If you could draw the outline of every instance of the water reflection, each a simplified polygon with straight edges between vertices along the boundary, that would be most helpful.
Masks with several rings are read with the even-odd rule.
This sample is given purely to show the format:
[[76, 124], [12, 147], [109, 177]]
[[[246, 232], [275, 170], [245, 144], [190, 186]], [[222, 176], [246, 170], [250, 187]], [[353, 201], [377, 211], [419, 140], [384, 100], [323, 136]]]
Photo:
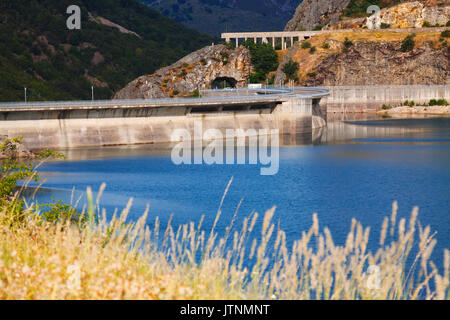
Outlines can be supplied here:
[[[372, 229], [369, 249], [377, 248], [378, 235], [384, 216], [389, 215], [393, 200], [399, 201], [398, 219], [409, 217], [412, 206], [419, 205], [421, 225], [430, 225], [432, 230], [438, 231], [436, 238], [438, 242], [432, 259], [442, 267], [442, 252], [450, 242], [450, 220], [448, 216], [450, 205], [450, 118], [422, 119], [378, 119], [369, 115], [329, 115], [328, 126], [308, 135], [284, 136], [280, 137], [280, 169], [278, 174], [273, 176], [260, 176], [260, 167], [252, 165], [174, 165], [170, 158], [170, 145], [147, 145], [66, 150], [68, 161], [48, 163], [42, 167], [41, 171], [57, 173], [52, 175], [41, 174], [49, 180], [43, 186], [52, 190], [38, 194], [38, 199], [41, 203], [50, 201], [52, 197], [70, 202], [74, 185], [78, 191], [75, 195], [75, 201], [88, 186], [97, 191], [103, 181], [108, 186], [100, 203], [110, 215], [116, 208], [123, 209], [130, 197], [135, 197], [130, 219], [138, 219], [150, 202], [150, 224], [157, 215], [164, 226], [173, 217], [173, 224], [178, 225], [193, 221], [198, 222], [205, 215], [205, 229], [212, 225], [225, 187], [233, 175], [234, 181], [223, 204], [223, 215], [217, 229], [223, 231], [230, 222], [240, 200], [244, 197], [236, 226], [254, 210], [262, 214], [270, 207], [277, 206], [275, 219], [286, 232], [288, 242], [299, 238], [302, 232], [310, 227], [312, 213], [317, 212], [322, 226], [329, 227], [338, 244], [344, 244], [353, 217]], [[79, 207], [84, 206], [84, 196]]]

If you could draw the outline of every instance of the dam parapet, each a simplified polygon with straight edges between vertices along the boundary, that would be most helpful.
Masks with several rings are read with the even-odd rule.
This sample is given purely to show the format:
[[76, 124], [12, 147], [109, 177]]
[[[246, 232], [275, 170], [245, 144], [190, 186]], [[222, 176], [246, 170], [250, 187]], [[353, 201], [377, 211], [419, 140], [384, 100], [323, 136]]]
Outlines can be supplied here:
[[30, 149], [52, 148], [59, 149], [132, 144], [148, 144], [172, 142], [172, 133], [177, 129], [193, 130], [194, 122], [201, 121], [204, 130], [213, 129], [224, 131], [228, 129], [268, 129], [278, 129], [282, 135], [295, 135], [309, 133], [315, 128], [326, 124], [325, 117], [319, 119], [321, 115], [319, 103], [321, 98], [328, 94], [328, 90], [309, 88], [294, 91], [288, 88], [273, 88], [269, 89], [241, 89], [201, 91], [201, 98], [155, 99], [51, 102], [23, 103], [0, 103], [0, 134], [8, 137], [23, 136], [23, 142]]
[[407, 100], [422, 104], [427, 103], [432, 99], [443, 99], [450, 100], [450, 84], [444, 84], [442, 85], [375, 85], [353, 86], [332, 86], [323, 88], [331, 92], [328, 96], [321, 100], [321, 105], [329, 112], [358, 112], [365, 111], [374, 112], [382, 107], [383, 104], [395, 106], [400, 105]]

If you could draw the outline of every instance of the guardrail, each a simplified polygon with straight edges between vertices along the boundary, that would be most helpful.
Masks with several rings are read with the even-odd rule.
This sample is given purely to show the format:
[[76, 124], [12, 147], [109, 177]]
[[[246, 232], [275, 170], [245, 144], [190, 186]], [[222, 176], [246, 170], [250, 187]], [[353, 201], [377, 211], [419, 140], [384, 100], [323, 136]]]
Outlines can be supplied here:
[[[200, 93], [211, 92], [222, 92], [228, 94], [224, 96], [206, 97], [193, 98], [195, 97], [178, 98], [138, 99], [116, 100], [89, 100], [67, 101], [51, 101], [29, 102], [10, 102], [0, 103], [0, 109], [18, 108], [27, 109], [43, 107], [54, 108], [77, 107], [91, 107], [96, 106], [100, 107], [119, 106], [162, 106], [194, 104], [198, 103], [231, 102], [271, 101], [284, 98], [288, 96], [299, 95], [303, 98], [311, 98], [319, 96], [323, 96], [329, 94], [328, 90], [321, 88], [300, 88], [268, 86], [260, 89], [247, 88], [231, 89], [217, 89], [201, 90]], [[251, 95], [245, 94], [251, 91], [258, 94]]]

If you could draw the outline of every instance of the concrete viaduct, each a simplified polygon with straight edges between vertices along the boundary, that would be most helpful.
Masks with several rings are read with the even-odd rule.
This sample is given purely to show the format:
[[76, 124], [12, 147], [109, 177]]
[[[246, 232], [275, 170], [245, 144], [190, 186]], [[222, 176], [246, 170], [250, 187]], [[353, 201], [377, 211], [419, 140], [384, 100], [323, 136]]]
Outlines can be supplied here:
[[[260, 42], [265, 43], [271, 43], [274, 48], [275, 48], [278, 39], [281, 39], [281, 49], [286, 50], [288, 46], [292, 46], [297, 41], [301, 41], [312, 37], [319, 34], [333, 33], [366, 32], [374, 32], [379, 33], [388, 32], [386, 33], [395, 32], [410, 33], [426, 31], [429, 28], [406, 28], [404, 29], [353, 29], [331, 30], [309, 31], [292, 31], [270, 32], [232, 32], [222, 33], [221, 38], [228, 42], [232, 41], [233, 38], [237, 47], [239, 46], [240, 40], [247, 40], [252, 39], [256, 43]], [[439, 32], [449, 29], [446, 27], [440, 27], [438, 28], [434, 27], [429, 29], [434, 32]]]
[[269, 38], [273, 47], [275, 47], [277, 40], [281, 38], [281, 44], [282, 50], [287, 49], [289, 39], [291, 47], [295, 41], [301, 41], [309, 38], [313, 36], [325, 32], [323, 31], [294, 31], [286, 32], [250, 32], [228, 33], [224, 33], [220, 36], [227, 42], [231, 42], [231, 39], [235, 39], [236, 46], [239, 46], [240, 39], [247, 40], [252, 38], [256, 44], [260, 39], [262, 43], [269, 43]]

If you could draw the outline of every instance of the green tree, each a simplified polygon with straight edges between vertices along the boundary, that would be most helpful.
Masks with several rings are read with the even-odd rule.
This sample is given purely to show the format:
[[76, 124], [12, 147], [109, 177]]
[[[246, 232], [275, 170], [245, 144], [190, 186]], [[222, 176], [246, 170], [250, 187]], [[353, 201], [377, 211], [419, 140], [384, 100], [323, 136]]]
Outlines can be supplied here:
[[245, 47], [249, 49], [251, 56], [251, 62], [254, 68], [255, 72], [250, 76], [250, 82], [255, 83], [261, 82], [265, 80], [269, 72], [274, 71], [278, 68], [278, 56], [274, 48], [269, 44], [255, 44], [253, 41], [249, 40], [244, 43]]
[[409, 34], [402, 42], [401, 47], [401, 51], [403, 52], [407, 52], [413, 50], [415, 45], [415, 41], [414, 40], [415, 34]]
[[292, 59], [288, 59], [290, 60], [283, 66], [282, 70], [285, 74], [288, 79], [293, 80], [297, 80], [297, 75], [299, 68], [299, 64], [298, 62], [294, 62]]
[[307, 49], [311, 48], [311, 43], [307, 41], [305, 41], [301, 44], [301, 48], [303, 49]]

